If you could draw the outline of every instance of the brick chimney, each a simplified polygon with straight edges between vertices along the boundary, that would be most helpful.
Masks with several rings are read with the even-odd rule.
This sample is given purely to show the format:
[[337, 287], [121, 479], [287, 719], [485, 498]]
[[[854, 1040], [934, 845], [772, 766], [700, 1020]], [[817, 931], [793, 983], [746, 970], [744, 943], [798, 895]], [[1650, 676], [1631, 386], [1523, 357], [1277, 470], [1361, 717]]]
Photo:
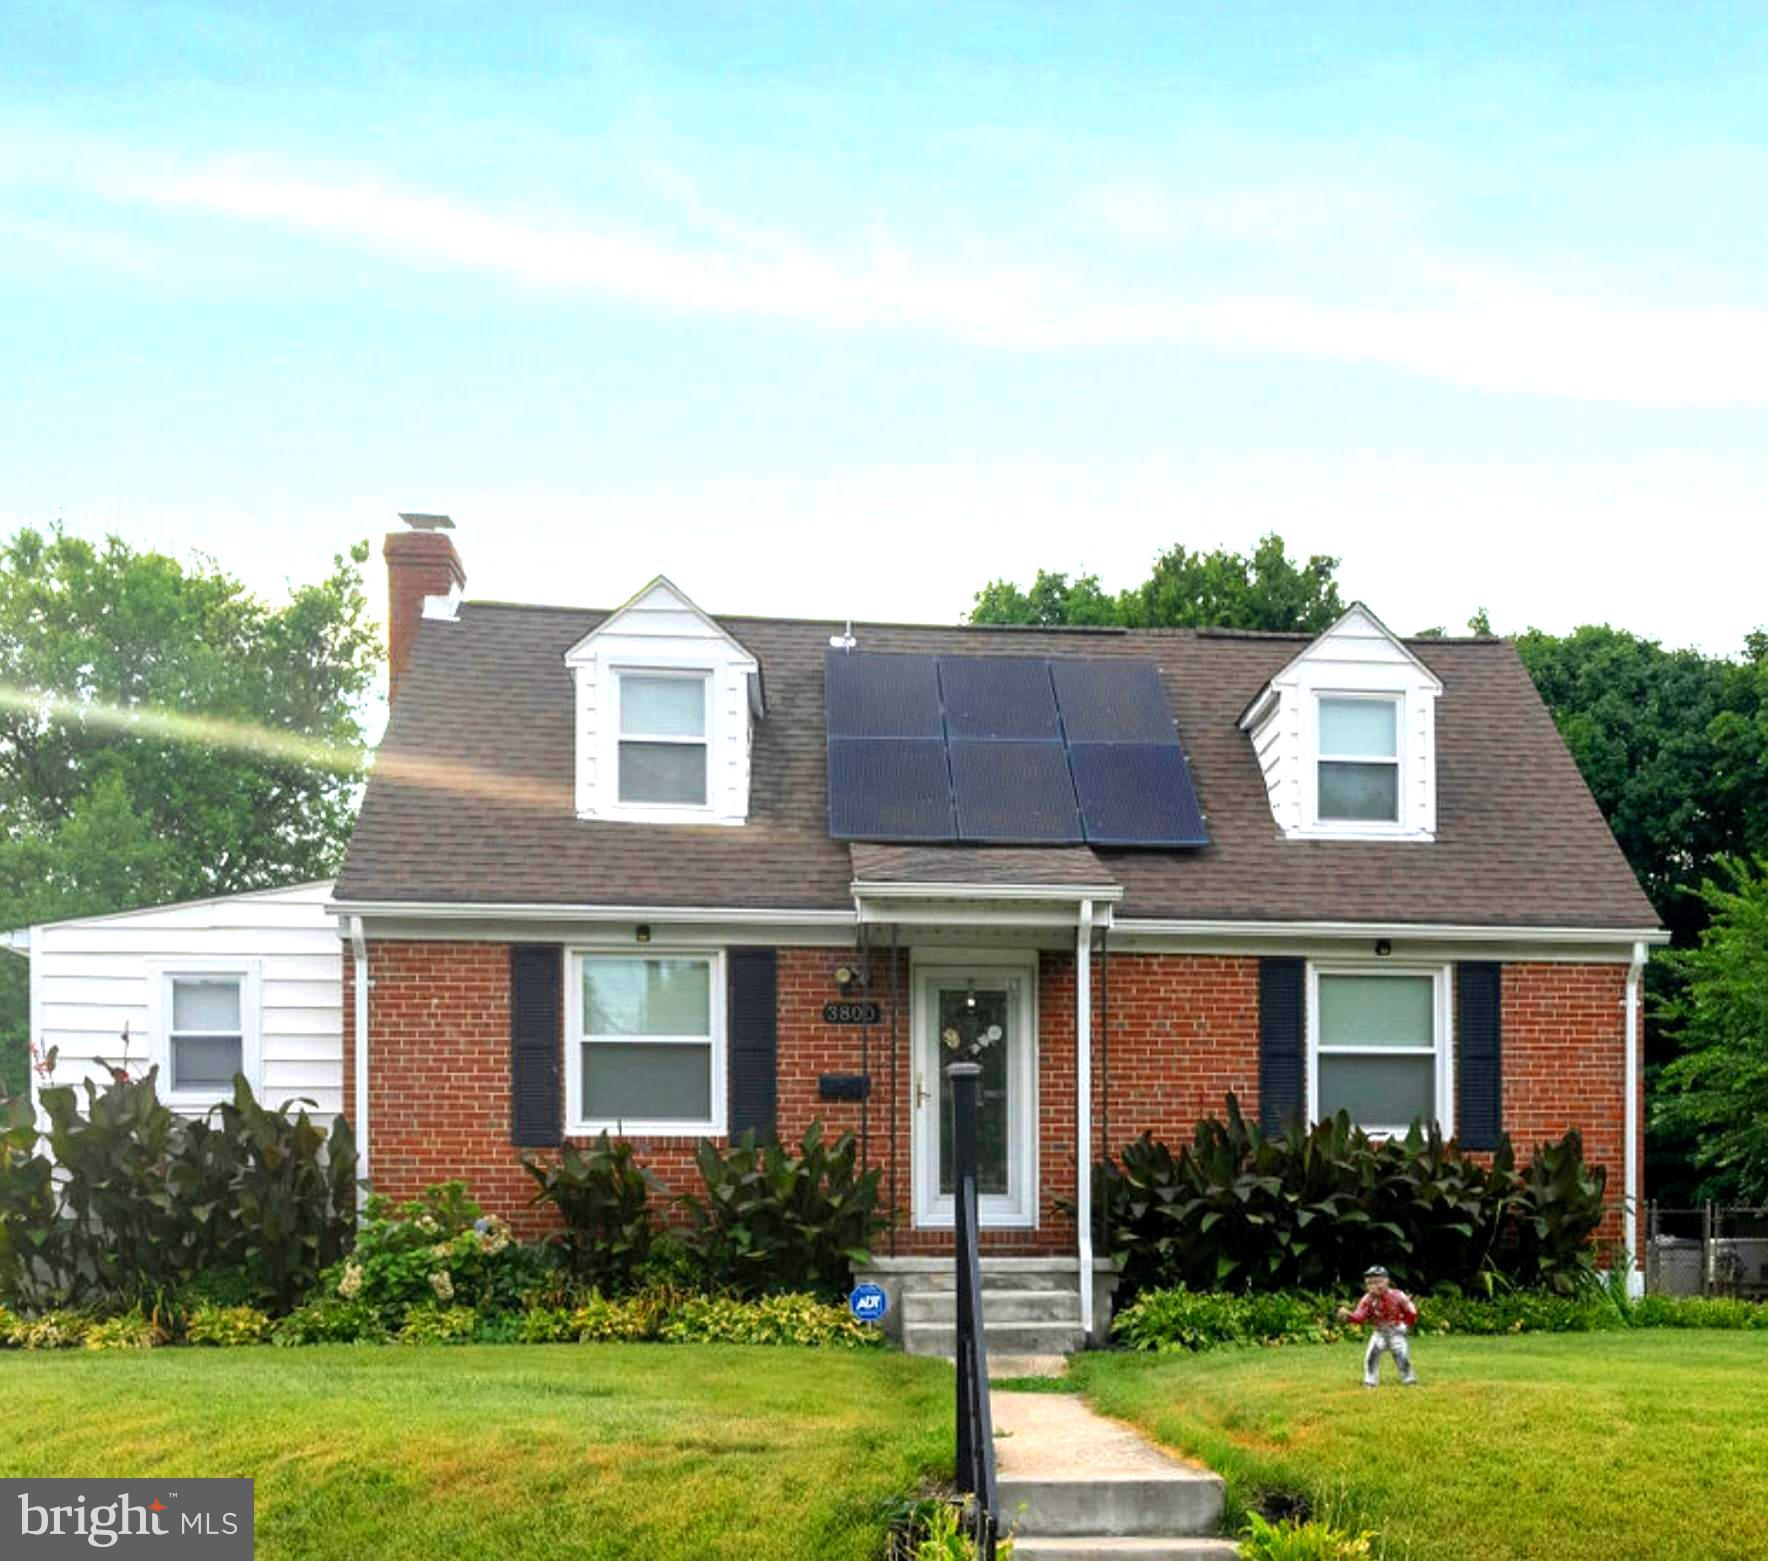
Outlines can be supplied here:
[[385, 537], [383, 551], [388, 573], [389, 602], [388, 639], [389, 703], [396, 699], [400, 680], [411, 655], [428, 599], [456, 597], [465, 588], [466, 574], [449, 533], [455, 528], [447, 515], [399, 514], [409, 530], [392, 532]]

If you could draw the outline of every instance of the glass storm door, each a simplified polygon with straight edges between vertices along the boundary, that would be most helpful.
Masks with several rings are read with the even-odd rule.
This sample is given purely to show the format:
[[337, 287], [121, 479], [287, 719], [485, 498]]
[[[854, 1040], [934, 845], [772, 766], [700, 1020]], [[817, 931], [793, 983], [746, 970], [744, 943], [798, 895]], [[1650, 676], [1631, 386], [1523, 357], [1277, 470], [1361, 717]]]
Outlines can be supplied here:
[[979, 969], [922, 971], [917, 984], [915, 1097], [916, 1219], [920, 1225], [950, 1225], [953, 1219], [953, 1146], [951, 1140], [951, 1083], [944, 1070], [954, 1061], [973, 1061], [981, 1067], [978, 1109], [979, 1214], [983, 1226], [1026, 1226], [1035, 1222], [1031, 1044], [1026, 995], [1031, 985], [1022, 972]]

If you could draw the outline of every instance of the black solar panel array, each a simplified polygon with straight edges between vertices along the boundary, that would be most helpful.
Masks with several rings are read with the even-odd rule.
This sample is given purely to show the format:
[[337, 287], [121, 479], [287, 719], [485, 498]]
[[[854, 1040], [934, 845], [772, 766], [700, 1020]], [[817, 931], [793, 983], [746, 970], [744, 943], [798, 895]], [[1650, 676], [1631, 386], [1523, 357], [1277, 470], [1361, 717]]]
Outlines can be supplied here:
[[1208, 843], [1207, 831], [1158, 671], [1151, 663], [1120, 659], [935, 656], [830, 650], [826, 663], [830, 835], [838, 839], [906, 842], [1197, 847]]

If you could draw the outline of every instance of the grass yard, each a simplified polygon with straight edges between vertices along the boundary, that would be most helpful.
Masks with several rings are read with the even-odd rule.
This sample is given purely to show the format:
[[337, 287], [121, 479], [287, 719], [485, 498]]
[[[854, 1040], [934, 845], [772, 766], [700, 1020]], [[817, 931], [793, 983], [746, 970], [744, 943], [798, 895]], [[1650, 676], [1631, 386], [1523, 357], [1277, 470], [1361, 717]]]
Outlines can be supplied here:
[[1303, 1491], [1333, 1507], [1336, 1520], [1379, 1530], [1394, 1561], [1613, 1560], [1626, 1557], [1724, 1561], [1768, 1556], [1768, 1334], [1655, 1330], [1626, 1333], [1417, 1340], [1413, 1351], [1423, 1387], [1369, 1392], [1360, 1385], [1360, 1351], [1347, 1346], [1220, 1351], [1198, 1356], [1094, 1355], [1076, 1366], [1091, 1402], [1227, 1475], [1232, 1506], [1255, 1503], [1261, 1490]]
[[896, 1354], [777, 1348], [605, 1344], [508, 1347], [238, 1349], [0, 1355], [0, 1476], [254, 1476], [260, 1561], [417, 1558], [597, 1558], [871, 1561], [881, 1551], [884, 1503], [952, 1459], [949, 1367]]

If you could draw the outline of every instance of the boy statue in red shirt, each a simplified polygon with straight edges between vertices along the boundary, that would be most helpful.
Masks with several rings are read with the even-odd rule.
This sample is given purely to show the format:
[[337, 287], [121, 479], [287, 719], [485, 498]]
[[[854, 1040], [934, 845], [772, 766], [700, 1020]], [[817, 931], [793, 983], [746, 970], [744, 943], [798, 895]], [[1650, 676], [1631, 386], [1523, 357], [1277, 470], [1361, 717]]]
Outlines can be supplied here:
[[1393, 1287], [1386, 1268], [1376, 1264], [1365, 1271], [1364, 1294], [1354, 1309], [1338, 1307], [1337, 1315], [1340, 1320], [1356, 1324], [1371, 1323], [1372, 1330], [1364, 1360], [1364, 1385], [1372, 1389], [1379, 1385], [1380, 1357], [1384, 1351], [1392, 1354], [1405, 1387], [1418, 1385], [1410, 1359], [1407, 1331], [1418, 1321], [1418, 1311], [1414, 1303], [1401, 1291]]

